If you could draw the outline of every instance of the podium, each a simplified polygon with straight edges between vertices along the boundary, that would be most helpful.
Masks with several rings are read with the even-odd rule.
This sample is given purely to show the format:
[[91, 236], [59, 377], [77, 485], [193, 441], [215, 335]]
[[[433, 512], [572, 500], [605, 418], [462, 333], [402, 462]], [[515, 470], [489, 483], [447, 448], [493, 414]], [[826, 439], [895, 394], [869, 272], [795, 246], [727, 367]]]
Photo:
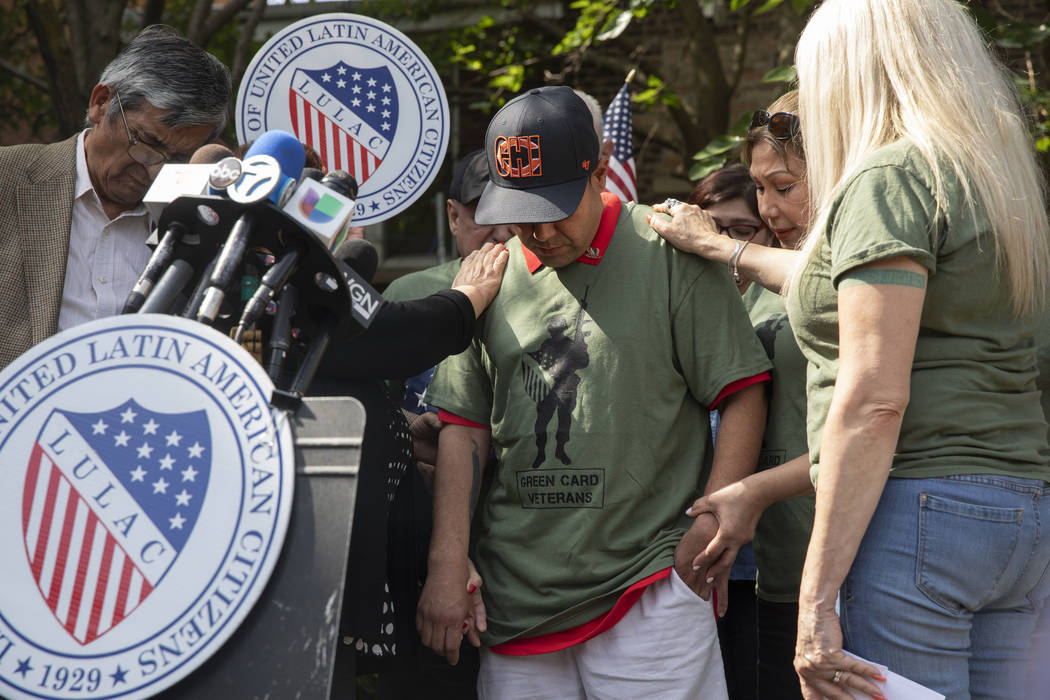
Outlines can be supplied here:
[[355, 495], [366, 413], [360, 402], [350, 397], [306, 397], [294, 417], [295, 489], [291, 521], [278, 563], [259, 601], [230, 639], [192, 674], [154, 697], [169, 700], [248, 700], [253, 698], [318, 700], [354, 698], [354, 652], [347, 646], [340, 652], [339, 626], [347, 568]]

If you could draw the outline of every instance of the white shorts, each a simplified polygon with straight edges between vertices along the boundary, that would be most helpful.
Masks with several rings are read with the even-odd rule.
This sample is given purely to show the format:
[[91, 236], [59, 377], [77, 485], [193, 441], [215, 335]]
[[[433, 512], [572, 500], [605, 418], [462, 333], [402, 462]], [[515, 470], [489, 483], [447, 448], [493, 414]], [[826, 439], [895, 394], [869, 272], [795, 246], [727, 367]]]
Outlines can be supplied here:
[[670, 576], [651, 584], [623, 618], [610, 629], [583, 643], [557, 652], [525, 656], [508, 656], [482, 649], [478, 693], [480, 700], [596, 699], [651, 700], [726, 700], [727, 690], [712, 604], [698, 597], [672, 569]]

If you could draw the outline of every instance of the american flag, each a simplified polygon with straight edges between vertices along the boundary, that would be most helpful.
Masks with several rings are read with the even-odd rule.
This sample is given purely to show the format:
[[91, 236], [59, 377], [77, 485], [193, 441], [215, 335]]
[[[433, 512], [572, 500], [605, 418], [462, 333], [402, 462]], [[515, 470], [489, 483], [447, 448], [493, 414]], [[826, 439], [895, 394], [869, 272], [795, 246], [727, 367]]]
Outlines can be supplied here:
[[23, 495], [22, 522], [27, 559], [42, 596], [61, 626], [82, 645], [89, 644], [124, 620], [154, 590], [185, 545], [200, 513], [210, 473], [210, 434], [204, 410], [180, 414], [162, 414], [144, 409], [132, 400], [109, 410], [90, 414], [56, 410], [46, 419], [29, 458]]
[[625, 82], [606, 110], [604, 117], [603, 138], [613, 140], [614, 148], [609, 164], [606, 189], [625, 201], [637, 201], [637, 192], [632, 134], [632, 122], [629, 84]]
[[297, 69], [289, 89], [289, 105], [293, 131], [299, 140], [312, 146], [319, 154], [327, 170], [342, 169], [352, 174], [360, 185], [367, 181], [382, 163], [394, 138], [398, 122], [399, 108], [396, 86], [388, 67], [366, 69], [356, 68], [341, 61], [326, 69], [311, 70]]

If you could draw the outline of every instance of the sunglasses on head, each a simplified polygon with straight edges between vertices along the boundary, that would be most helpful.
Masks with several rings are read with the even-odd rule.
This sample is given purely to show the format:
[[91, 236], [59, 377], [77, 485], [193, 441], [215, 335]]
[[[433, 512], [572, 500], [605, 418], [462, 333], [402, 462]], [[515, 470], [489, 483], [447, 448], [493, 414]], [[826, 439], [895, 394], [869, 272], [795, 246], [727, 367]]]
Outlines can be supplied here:
[[771, 114], [764, 110], [756, 110], [750, 122], [749, 130], [761, 127], [766, 127], [773, 138], [784, 141], [791, 140], [799, 133], [800, 123], [797, 115], [789, 112], [778, 112]]

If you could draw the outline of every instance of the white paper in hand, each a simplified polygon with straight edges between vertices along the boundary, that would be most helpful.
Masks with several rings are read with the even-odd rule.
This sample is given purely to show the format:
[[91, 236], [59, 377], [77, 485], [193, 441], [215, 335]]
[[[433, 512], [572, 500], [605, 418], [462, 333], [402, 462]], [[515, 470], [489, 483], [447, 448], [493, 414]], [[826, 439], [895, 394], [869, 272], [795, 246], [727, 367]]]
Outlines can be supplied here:
[[[863, 658], [844, 650], [846, 654], [878, 668], [882, 676], [886, 678], [885, 682], [872, 680], [876, 685], [880, 686], [882, 695], [893, 700], [945, 700], [945, 696], [915, 682], [890, 670], [886, 666]], [[871, 700], [871, 696], [867, 694], [848, 687], [847, 689], [856, 700]]]

